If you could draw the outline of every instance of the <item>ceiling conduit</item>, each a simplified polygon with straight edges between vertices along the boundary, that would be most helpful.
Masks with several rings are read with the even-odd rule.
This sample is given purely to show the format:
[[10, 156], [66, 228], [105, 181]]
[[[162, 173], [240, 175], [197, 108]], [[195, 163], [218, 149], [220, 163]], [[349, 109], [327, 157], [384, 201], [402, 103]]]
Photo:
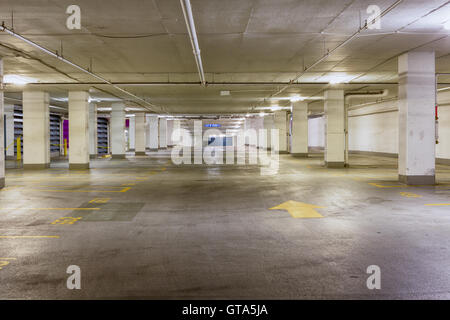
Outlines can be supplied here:
[[180, 0], [181, 5], [185, 20], [194, 55], [199, 75], [201, 84], [206, 87], [206, 81], [201, 57], [200, 48], [198, 42], [196, 30], [190, 2], [190, 0]]
[[[126, 90], [121, 88], [110, 81], [86, 69], [79, 65], [48, 49], [27, 38], [26, 38], [10, 29], [9, 29], [2, 24], [0, 27], [0, 31], [5, 32], [14, 37], [21, 40], [30, 45], [55, 58], [83, 72], [99, 80], [104, 83], [109, 85], [123, 93], [127, 95], [132, 97], [134, 100], [139, 101], [138, 104], [150, 111], [157, 112], [159, 111], [155, 110], [156, 106], [141, 98]], [[160, 108], [162, 112], [163, 108], [157, 107]]]

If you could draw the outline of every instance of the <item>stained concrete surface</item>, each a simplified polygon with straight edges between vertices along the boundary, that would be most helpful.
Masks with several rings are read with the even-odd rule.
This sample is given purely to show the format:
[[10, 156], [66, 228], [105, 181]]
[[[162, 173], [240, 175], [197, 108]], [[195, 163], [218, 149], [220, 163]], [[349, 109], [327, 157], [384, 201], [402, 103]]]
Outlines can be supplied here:
[[[6, 188], [0, 191], [0, 236], [58, 236], [58, 238], [0, 238], [0, 299], [129, 299], [182, 298], [357, 299], [375, 299], [386, 298], [409, 299], [450, 298], [450, 206], [430, 206], [426, 205], [450, 203], [450, 166], [438, 166], [437, 173], [438, 186], [408, 187], [397, 182], [396, 159], [351, 154], [351, 168], [333, 169], [324, 168], [321, 154], [304, 159], [281, 154], [279, 173], [272, 176], [261, 175], [259, 166], [252, 165], [176, 166], [169, 161], [170, 149], [137, 157], [129, 155], [126, 160], [100, 159], [91, 161], [91, 169], [84, 171], [67, 170], [67, 161], [54, 161], [50, 169], [35, 171], [8, 169], [6, 175]], [[293, 219], [288, 212], [268, 209], [289, 200], [318, 205], [322, 219]], [[382, 290], [368, 290], [366, 286], [366, 267], [377, 264], [381, 268]], [[66, 269], [70, 264], [81, 267], [81, 290], [68, 290]], [[71, 224], [51, 224], [64, 217], [79, 219]], [[93, 207], [99, 210], [78, 210]]]

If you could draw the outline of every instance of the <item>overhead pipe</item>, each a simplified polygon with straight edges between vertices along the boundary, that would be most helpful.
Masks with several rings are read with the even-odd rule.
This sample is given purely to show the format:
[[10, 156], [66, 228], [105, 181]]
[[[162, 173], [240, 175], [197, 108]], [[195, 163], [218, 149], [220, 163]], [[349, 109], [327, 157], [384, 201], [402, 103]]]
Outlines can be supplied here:
[[151, 108], [156, 108], [156, 106], [141, 98], [126, 90], [121, 88], [110, 81], [94, 73], [71, 61], [58, 54], [57, 52], [54, 52], [21, 35], [6, 27], [3, 23], [0, 27], [0, 31], [5, 32], [14, 37], [21, 40], [30, 45], [59, 60], [99, 80], [103, 83], [107, 84], [113, 87], [123, 93], [145, 104], [146, 105], [142, 106], [150, 111], [157, 111]]
[[197, 36], [190, 0], [180, 0], [181, 5], [185, 20], [194, 55], [199, 75], [200, 79], [200, 83], [204, 86], [206, 86], [206, 80], [202, 63], [202, 60], [199, 46]]
[[[337, 46], [325, 54], [315, 62], [311, 65], [299, 73], [291, 80], [288, 82], [291, 84], [298, 80], [300, 77], [325, 60], [335, 52], [349, 43], [355, 38], [363, 31], [369, 27], [368, 21], [366, 20], [365, 24], [345, 40]], [[400, 4], [404, 0], [397, 0], [396, 2], [386, 9], [378, 16], [373, 19], [372, 22], [382, 18], [384, 16]], [[290, 85], [286, 85], [270, 96], [271, 97], [275, 96], [285, 91]]]

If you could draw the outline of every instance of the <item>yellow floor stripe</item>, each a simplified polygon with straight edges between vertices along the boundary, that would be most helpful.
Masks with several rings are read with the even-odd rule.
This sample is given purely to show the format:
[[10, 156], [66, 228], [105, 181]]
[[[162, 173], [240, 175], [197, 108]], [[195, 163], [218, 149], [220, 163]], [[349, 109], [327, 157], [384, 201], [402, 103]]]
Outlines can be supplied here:
[[72, 210], [100, 210], [100, 208], [0, 208], [0, 210]]
[[427, 206], [450, 206], [450, 203], [442, 203], [440, 204], [424, 204]]
[[0, 239], [22, 239], [20, 238], [27, 239], [32, 239], [37, 238], [35, 239], [46, 238], [61, 238], [58, 236], [4, 236], [0, 235]]

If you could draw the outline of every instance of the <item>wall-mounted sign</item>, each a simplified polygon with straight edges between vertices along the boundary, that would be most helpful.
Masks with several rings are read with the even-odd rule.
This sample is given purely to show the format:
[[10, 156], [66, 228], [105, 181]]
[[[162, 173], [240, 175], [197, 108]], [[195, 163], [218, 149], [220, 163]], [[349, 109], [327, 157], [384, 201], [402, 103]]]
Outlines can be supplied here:
[[208, 127], [221, 127], [221, 124], [206, 124], [203, 126]]

